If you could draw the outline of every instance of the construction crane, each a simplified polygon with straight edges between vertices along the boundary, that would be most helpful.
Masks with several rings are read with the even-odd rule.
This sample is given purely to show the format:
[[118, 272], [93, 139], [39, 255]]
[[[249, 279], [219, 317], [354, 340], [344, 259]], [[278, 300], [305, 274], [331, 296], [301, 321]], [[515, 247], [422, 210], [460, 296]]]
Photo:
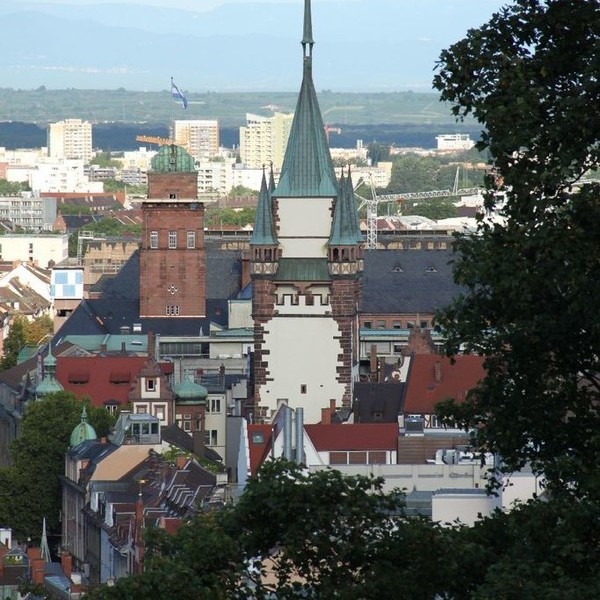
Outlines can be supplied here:
[[165, 138], [154, 136], [138, 135], [136, 137], [136, 141], [160, 145], [160, 146], [165, 145], [169, 145], [173, 143], [173, 140], [169, 138]]
[[330, 133], [334, 133], [341, 134], [341, 129], [338, 127], [333, 127], [328, 124], [327, 123], [324, 127], [326, 137], [327, 145], [329, 145], [330, 135]]
[[459, 168], [457, 167], [453, 188], [444, 190], [437, 190], [397, 194], [391, 194], [377, 195], [371, 176], [367, 182], [362, 177], [358, 182], [354, 189], [356, 190], [362, 182], [370, 186], [371, 198], [364, 198], [355, 192], [355, 194], [361, 201], [358, 210], [366, 206], [367, 226], [366, 249], [377, 249], [377, 227], [378, 205], [383, 204], [395, 203], [400, 206], [405, 200], [414, 200], [457, 196], [464, 195], [473, 195], [480, 192], [481, 188], [477, 187], [469, 188], [458, 188], [459, 176]]

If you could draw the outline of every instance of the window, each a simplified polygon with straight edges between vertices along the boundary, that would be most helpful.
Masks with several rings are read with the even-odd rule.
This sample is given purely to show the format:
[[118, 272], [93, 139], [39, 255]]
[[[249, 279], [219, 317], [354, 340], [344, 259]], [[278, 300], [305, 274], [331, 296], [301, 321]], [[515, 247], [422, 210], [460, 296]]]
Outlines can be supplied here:
[[155, 391], [156, 387], [156, 383], [155, 379], [146, 379], [145, 383], [145, 387], [146, 391]]
[[174, 230], [169, 230], [168, 237], [168, 248], [171, 249], [175, 249], [177, 246], [177, 232]]
[[363, 323], [363, 327], [366, 329], [371, 329], [372, 327], [372, 322], [370, 321], [366, 321]]
[[191, 425], [190, 421], [186, 420], [184, 421], [183, 422], [183, 430], [186, 432], [191, 432]]
[[157, 249], [158, 247], [158, 231], [151, 231], [150, 234], [150, 248], [153, 249]]
[[155, 406], [155, 415], [159, 420], [164, 421], [165, 419], [165, 406], [163, 405], [159, 405]]
[[420, 328], [422, 329], [426, 329], [428, 326], [428, 322], [426, 321], [420, 321]]
[[386, 324], [385, 320], [380, 320], [376, 321], [376, 328], [379, 329], [384, 329], [386, 328]]
[[307, 392], [307, 385], [305, 384], [301, 384], [300, 389], [300, 393], [302, 394], [306, 394]]
[[392, 326], [393, 329], [400, 329], [402, 328], [401, 323], [401, 321], [393, 321]]
[[211, 398], [210, 403], [210, 412], [213, 413], [220, 413], [221, 411], [221, 399], [219, 398]]
[[217, 432], [218, 434], [217, 430], [208, 430], [205, 432], [206, 438], [206, 444], [210, 446], [214, 446], [217, 445], [218, 437]]
[[194, 249], [196, 246], [196, 232], [194, 231], [187, 231], [187, 248], [190, 249]]
[[264, 437], [262, 432], [256, 432], [252, 434], [252, 443], [257, 444], [263, 444], [264, 442]]

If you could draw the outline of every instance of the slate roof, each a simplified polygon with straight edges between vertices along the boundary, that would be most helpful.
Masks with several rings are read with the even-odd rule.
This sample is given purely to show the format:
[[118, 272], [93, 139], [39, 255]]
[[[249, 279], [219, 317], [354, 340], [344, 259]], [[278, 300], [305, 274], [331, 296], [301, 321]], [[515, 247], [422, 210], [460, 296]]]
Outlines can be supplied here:
[[396, 451], [397, 447], [399, 431], [397, 423], [371, 423], [367, 424], [319, 424], [305, 425], [305, 431], [313, 443], [317, 451], [372, 450], [385, 450]]
[[377, 422], [390, 423], [397, 423], [398, 416], [402, 411], [402, 407], [404, 387], [404, 383], [394, 383], [356, 382], [354, 385], [353, 400], [353, 404], [355, 419], [355, 423], [371, 423], [375, 422], [374, 413], [380, 413], [381, 417]]
[[[429, 354], [419, 354], [412, 357], [407, 378], [406, 393], [404, 403], [404, 413], [432, 414], [437, 403], [452, 397], [458, 402], [465, 401], [467, 392], [476, 386], [478, 382], [484, 378], [485, 372], [483, 365], [484, 357], [472, 355], [457, 355], [453, 364], [448, 357]], [[439, 367], [440, 377], [436, 381], [436, 371]]]
[[362, 279], [362, 293], [360, 309], [362, 313], [384, 314], [389, 313], [432, 313], [450, 303], [462, 290], [453, 280], [451, 262], [452, 252], [445, 250], [369, 250], [364, 253], [364, 269]]

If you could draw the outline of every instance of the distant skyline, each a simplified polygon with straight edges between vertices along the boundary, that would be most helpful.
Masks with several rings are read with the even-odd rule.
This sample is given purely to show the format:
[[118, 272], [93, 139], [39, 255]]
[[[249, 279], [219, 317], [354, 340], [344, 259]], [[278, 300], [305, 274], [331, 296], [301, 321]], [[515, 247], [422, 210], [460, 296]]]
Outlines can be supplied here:
[[[0, 17], [3, 23], [3, 52], [0, 56], [0, 86], [21, 89], [52, 88], [162, 90], [172, 75], [184, 91], [294, 91], [299, 85], [299, 43], [302, 32], [302, 0], [31, 0], [0, 0]], [[430, 91], [436, 61], [441, 50], [462, 38], [468, 29], [482, 25], [501, 7], [511, 3], [501, 0], [312, 0], [315, 47], [314, 75], [316, 88], [343, 92]]]

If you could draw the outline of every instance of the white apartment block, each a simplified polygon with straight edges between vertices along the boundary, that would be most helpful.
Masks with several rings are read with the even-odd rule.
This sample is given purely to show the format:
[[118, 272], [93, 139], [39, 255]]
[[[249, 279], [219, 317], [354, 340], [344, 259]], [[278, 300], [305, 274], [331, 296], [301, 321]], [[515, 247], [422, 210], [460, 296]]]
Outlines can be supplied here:
[[[20, 169], [20, 180], [27, 180], [33, 192], [48, 192], [59, 193], [78, 192], [99, 193], [103, 192], [103, 182], [90, 182], [84, 171], [84, 161], [72, 159], [52, 159], [46, 158], [40, 160], [35, 167], [27, 169]], [[11, 172], [12, 168], [8, 166], [7, 173]]]
[[235, 162], [235, 158], [227, 158], [217, 161], [198, 161], [196, 164], [196, 169], [198, 173], [198, 192], [200, 196], [223, 196], [229, 193], [234, 185], [233, 180], [233, 169]]
[[173, 126], [173, 137], [176, 144], [182, 146], [197, 160], [205, 159], [209, 157], [216, 156], [219, 152], [220, 141], [219, 138], [219, 124], [217, 120], [175, 120]]
[[242, 163], [249, 167], [260, 168], [264, 165], [268, 166], [272, 161], [274, 169], [279, 171], [282, 165], [293, 118], [293, 114], [275, 112], [272, 117], [267, 117], [249, 113], [246, 114], [247, 123], [246, 127], [240, 127], [240, 155]]
[[55, 158], [80, 159], [87, 163], [89, 162], [93, 155], [92, 146], [92, 127], [91, 123], [80, 119], [65, 119], [67, 120], [49, 124], [47, 132], [48, 146], [48, 156]]
[[133, 151], [124, 151], [122, 158], [118, 159], [122, 164], [122, 169], [139, 169], [147, 172], [150, 167], [152, 158], [157, 154], [157, 150], [149, 150], [145, 147], [141, 147], [137, 150]]
[[437, 144], [437, 151], [464, 151], [469, 150], [474, 147], [475, 143], [472, 139], [471, 141], [469, 134], [443, 134], [436, 136]]
[[11, 261], [34, 262], [40, 266], [45, 268], [52, 264], [58, 264], [68, 258], [68, 234], [39, 234], [35, 235], [23, 234], [6, 234], [0, 237], [0, 261]]
[[30, 192], [22, 192], [20, 196], [6, 196], [0, 197], [0, 219], [5, 219], [11, 221], [13, 225], [18, 226], [30, 231], [52, 231], [57, 212], [56, 207], [56, 198], [48, 197], [41, 197]]

